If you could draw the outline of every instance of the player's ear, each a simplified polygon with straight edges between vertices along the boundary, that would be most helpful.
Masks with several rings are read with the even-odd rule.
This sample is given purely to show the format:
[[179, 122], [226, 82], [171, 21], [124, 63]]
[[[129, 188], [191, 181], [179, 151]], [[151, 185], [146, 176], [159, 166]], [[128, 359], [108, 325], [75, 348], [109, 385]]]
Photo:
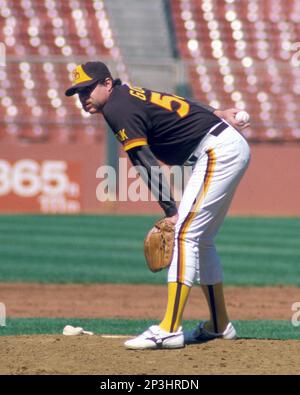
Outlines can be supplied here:
[[113, 86], [113, 82], [111, 78], [106, 78], [104, 82], [104, 86], [110, 91], [111, 91]]

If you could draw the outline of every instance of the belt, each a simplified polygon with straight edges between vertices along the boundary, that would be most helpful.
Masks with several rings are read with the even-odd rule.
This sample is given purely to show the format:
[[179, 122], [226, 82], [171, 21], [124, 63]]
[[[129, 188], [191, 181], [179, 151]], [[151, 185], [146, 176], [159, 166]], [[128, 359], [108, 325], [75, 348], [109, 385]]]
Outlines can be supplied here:
[[[226, 122], [221, 122], [220, 124], [211, 131], [208, 132], [206, 136], [209, 134], [210, 135], [212, 135], [216, 137], [220, 135], [227, 127], [228, 129], [228, 124], [224, 123]], [[189, 166], [193, 165], [197, 160], [198, 158], [199, 157], [194, 154], [192, 154], [186, 161], [184, 164], [184, 165]]]

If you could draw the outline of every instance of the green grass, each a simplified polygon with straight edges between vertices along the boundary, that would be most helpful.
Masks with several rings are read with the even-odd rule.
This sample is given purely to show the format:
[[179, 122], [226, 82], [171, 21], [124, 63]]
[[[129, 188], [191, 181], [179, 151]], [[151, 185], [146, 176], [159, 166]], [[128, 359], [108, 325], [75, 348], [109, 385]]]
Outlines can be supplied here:
[[[145, 264], [143, 253], [143, 238], [157, 217], [145, 216], [86, 216], [82, 215], [72, 216], [13, 215], [0, 217], [0, 282], [84, 283], [141, 283], [158, 284], [165, 283], [166, 271], [156, 274], [150, 273]], [[251, 285], [260, 286], [267, 285], [290, 284], [300, 286], [300, 218], [250, 218], [228, 217], [216, 240], [216, 244], [223, 263], [226, 285]]]
[[[87, 319], [69, 318], [63, 319], [59, 318], [8, 318], [5, 327], [0, 327], [0, 336], [15, 335], [50, 334], [61, 334], [65, 325], [81, 326], [86, 330], [92, 331], [96, 334], [112, 334], [135, 335], [143, 331], [150, 325], [159, 321], [138, 320], [102, 319]], [[233, 321], [238, 332], [239, 338], [260, 339], [278, 339], [283, 340], [292, 339], [296, 339], [300, 340], [300, 327], [293, 327], [290, 321], [266, 321], [259, 320], [255, 321]], [[193, 328], [197, 321], [184, 321], [184, 329], [189, 329]]]

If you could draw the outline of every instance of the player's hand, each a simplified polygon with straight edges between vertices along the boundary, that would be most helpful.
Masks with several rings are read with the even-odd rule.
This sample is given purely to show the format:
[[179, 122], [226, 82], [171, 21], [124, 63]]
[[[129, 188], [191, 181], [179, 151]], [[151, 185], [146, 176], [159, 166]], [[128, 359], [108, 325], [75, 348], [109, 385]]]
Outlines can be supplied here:
[[224, 111], [218, 110], [214, 111], [214, 114], [220, 118], [224, 119], [226, 121], [231, 125], [237, 129], [240, 130], [242, 130], [250, 126], [250, 123], [243, 124], [245, 123], [241, 122], [238, 122], [235, 118], [236, 114], [241, 110], [239, 110], [235, 108], [229, 108], [231, 109], [223, 110]]
[[175, 225], [176, 225], [176, 224], [178, 220], [178, 213], [170, 217], [166, 217], [165, 220], [170, 222]]
[[[178, 220], [178, 214], [173, 215], [175, 216], [169, 217], [164, 217], [165, 221], [168, 221], [175, 225], [176, 225], [176, 224]], [[154, 226], [150, 231], [149, 234], [159, 232], [159, 229], [158, 228]]]

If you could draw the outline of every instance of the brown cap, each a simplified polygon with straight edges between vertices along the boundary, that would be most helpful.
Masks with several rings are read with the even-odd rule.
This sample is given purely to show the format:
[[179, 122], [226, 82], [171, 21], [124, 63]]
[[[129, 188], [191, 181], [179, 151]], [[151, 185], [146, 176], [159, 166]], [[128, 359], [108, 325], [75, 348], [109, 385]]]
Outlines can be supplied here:
[[112, 78], [111, 74], [109, 70], [105, 64], [101, 62], [88, 62], [82, 65], [76, 66], [72, 73], [73, 79], [72, 86], [64, 92], [66, 96], [71, 96], [78, 93], [78, 89], [82, 88], [87, 87], [99, 81], [103, 81], [107, 78]]

